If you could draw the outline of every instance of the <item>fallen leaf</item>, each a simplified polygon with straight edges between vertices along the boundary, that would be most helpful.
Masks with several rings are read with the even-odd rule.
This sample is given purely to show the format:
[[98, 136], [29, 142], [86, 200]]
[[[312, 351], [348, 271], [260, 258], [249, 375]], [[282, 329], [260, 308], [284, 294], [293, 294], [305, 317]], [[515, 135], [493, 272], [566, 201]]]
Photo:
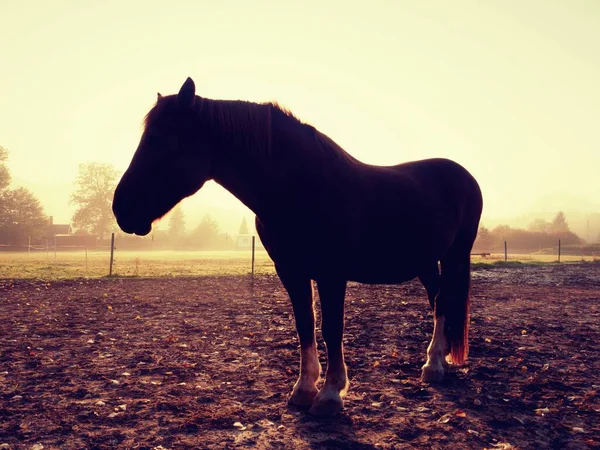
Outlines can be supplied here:
[[516, 450], [516, 446], [515, 448], [512, 444], [505, 442], [500, 442], [493, 444], [493, 448], [494, 447], [500, 450]]
[[455, 416], [463, 418], [467, 416], [466, 412], [462, 410], [456, 410], [454, 413]]
[[542, 415], [550, 413], [550, 410], [546, 407], [542, 408], [535, 409], [536, 414]]

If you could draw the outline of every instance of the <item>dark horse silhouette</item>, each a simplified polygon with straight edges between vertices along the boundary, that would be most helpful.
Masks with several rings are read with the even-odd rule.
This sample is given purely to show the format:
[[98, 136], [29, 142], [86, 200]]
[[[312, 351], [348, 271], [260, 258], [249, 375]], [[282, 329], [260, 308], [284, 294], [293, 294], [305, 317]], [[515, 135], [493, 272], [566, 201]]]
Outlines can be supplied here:
[[[154, 221], [164, 215], [184, 198], [197, 192], [210, 178], [227, 189], [255, 213], [257, 231], [291, 300], [301, 349], [300, 374], [289, 400], [296, 405], [311, 406], [310, 413], [330, 416], [341, 411], [348, 381], [342, 342], [344, 323], [344, 300], [347, 281], [396, 284], [418, 277], [425, 287], [434, 316], [434, 333], [421, 374], [424, 381], [441, 381], [448, 366], [446, 358], [457, 364], [463, 363], [468, 353], [470, 254], [477, 231], [482, 209], [482, 197], [477, 181], [461, 166], [446, 159], [431, 159], [386, 167], [367, 165], [353, 158], [329, 138], [275, 104], [212, 100], [196, 96], [194, 82], [188, 77], [177, 95], [161, 96], [145, 118], [145, 129], [138, 147], [114, 194], [113, 211], [123, 232], [147, 235]], [[327, 350], [326, 380], [320, 391], [316, 387], [321, 372], [316, 345], [312, 280], [317, 282], [322, 311], [322, 330]]]

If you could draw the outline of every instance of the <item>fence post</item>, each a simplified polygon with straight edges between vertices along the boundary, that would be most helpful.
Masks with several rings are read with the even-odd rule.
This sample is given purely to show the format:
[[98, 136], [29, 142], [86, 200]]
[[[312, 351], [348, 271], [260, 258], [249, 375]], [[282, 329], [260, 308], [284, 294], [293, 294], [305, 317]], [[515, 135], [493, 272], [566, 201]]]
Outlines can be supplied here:
[[115, 232], [111, 233], [111, 238], [110, 257], [110, 263], [109, 276], [112, 276], [113, 267], [114, 247], [114, 233]]
[[54, 249], [54, 258], [55, 262], [57, 260], [56, 245], [56, 236], [54, 236], [54, 243], [53, 241]]
[[560, 264], [561, 254], [561, 241], [559, 238], [558, 243], [558, 261]]
[[88, 272], [88, 258], [87, 245], [84, 246], [85, 252], [85, 272], [87, 278]]
[[48, 239], [45, 240], [46, 244], [46, 250], [47, 260], [49, 260], [49, 252]]
[[254, 275], [255, 269], [255, 236], [252, 236], [252, 275]]
[[504, 241], [504, 248], [505, 262], [507, 262], [507, 241]]
[[30, 256], [31, 250], [31, 236], [29, 236], [28, 241], [28, 256]]

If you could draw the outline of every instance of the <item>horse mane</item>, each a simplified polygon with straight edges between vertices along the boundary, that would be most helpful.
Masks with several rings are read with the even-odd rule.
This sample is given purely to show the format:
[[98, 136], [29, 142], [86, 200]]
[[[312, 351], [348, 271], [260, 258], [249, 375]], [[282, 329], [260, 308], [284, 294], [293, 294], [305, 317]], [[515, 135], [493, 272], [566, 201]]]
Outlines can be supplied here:
[[[215, 100], [196, 97], [196, 110], [199, 118], [211, 129], [221, 131], [228, 143], [239, 145], [246, 149], [256, 149], [264, 156], [269, 157], [271, 153], [271, 143], [272, 114], [279, 114], [301, 126], [314, 136], [317, 149], [323, 153], [332, 154], [343, 159], [354, 159], [331, 139], [308, 124], [302, 121], [289, 110], [275, 101], [271, 102], [257, 103], [238, 100]], [[177, 96], [173, 95], [160, 98], [144, 118], [144, 131], [148, 128], [163, 111], [173, 104]]]

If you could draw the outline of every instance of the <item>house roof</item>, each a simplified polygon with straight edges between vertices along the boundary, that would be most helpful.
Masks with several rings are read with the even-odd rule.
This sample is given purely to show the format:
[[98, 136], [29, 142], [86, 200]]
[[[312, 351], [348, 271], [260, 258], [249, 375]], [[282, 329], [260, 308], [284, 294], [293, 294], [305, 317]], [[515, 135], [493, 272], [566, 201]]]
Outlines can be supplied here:
[[71, 234], [71, 225], [69, 224], [52, 224], [46, 226], [44, 232], [45, 230], [45, 234], [54, 236], [56, 235], [63, 234]]

